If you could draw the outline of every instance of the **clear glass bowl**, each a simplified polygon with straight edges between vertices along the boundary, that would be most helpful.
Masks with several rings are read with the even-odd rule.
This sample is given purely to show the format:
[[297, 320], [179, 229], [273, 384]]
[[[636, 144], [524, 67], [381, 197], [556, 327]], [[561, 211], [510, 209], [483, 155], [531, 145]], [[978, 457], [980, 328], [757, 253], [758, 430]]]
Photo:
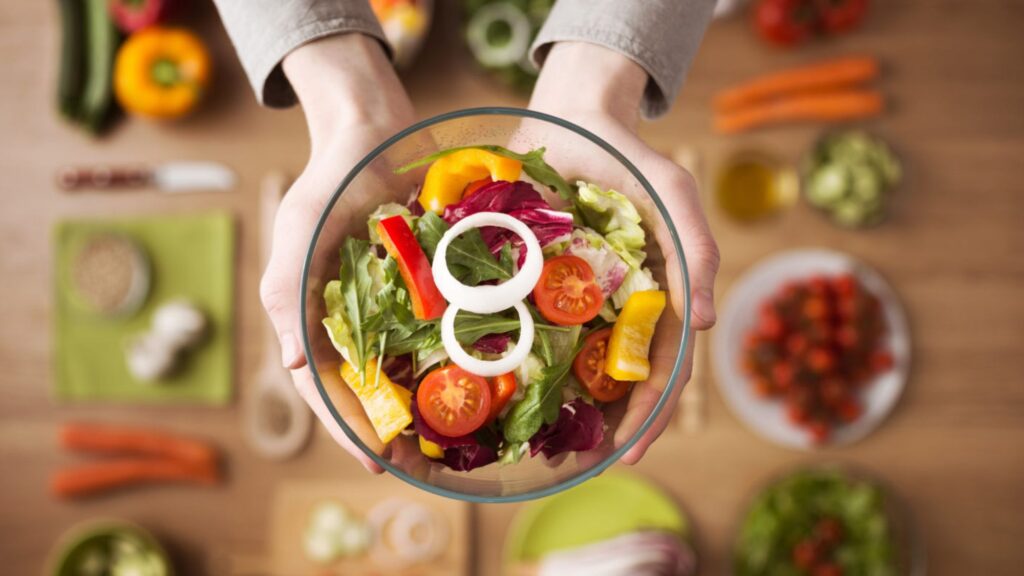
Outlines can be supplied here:
[[[689, 283], [682, 247], [668, 212], [651, 185], [629, 161], [605, 141], [581, 127], [552, 116], [516, 108], [480, 108], [453, 112], [422, 121], [400, 132], [373, 150], [344, 178], [328, 202], [314, 232], [304, 266], [301, 288], [303, 296], [301, 308], [305, 351], [318, 391], [345, 434], [363, 451], [388, 472], [416, 486], [439, 495], [476, 502], [511, 502], [543, 497], [575, 485], [600, 473], [624, 454], [652, 424], [677, 385], [689, 336]], [[651, 354], [652, 376], [643, 388], [634, 387], [636, 409], [625, 419], [627, 398], [605, 407], [606, 438], [596, 449], [547, 460], [541, 455], [507, 466], [494, 464], [466, 472], [453, 471], [422, 456], [415, 436], [399, 436], [386, 447], [381, 445], [354, 395], [341, 380], [338, 371], [339, 358], [321, 323], [325, 313], [323, 290], [327, 282], [339, 276], [339, 248], [345, 236], [367, 237], [367, 215], [384, 202], [406, 203], [422, 181], [426, 167], [396, 176], [395, 169], [439, 150], [452, 147], [484, 144], [499, 145], [521, 152], [544, 146], [546, 160], [572, 183], [578, 177], [621, 192], [635, 202], [648, 237], [647, 264], [663, 288], [668, 290], [670, 303], [658, 324]]]

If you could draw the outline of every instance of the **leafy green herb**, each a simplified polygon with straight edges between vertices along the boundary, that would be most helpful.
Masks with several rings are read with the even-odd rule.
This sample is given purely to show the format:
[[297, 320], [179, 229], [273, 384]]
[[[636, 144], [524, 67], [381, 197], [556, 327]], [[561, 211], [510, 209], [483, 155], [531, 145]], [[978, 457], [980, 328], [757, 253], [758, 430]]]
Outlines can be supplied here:
[[432, 212], [426, 212], [417, 220], [415, 230], [417, 239], [427, 256], [432, 261], [438, 244], [449, 227], [445, 221], [438, 215]]
[[[476, 285], [487, 280], [507, 280], [513, 276], [511, 265], [511, 252], [501, 256], [506, 259], [503, 263], [496, 260], [483, 240], [478, 229], [471, 229], [451, 242], [446, 254], [446, 261], [453, 276], [461, 282], [468, 285]], [[433, 260], [437, 245], [450, 226], [440, 217], [432, 212], [428, 212], [417, 220], [416, 229], [417, 238], [429, 258]]]
[[460, 281], [468, 285], [476, 285], [489, 280], [509, 280], [512, 276], [511, 272], [496, 260], [483, 240], [479, 229], [471, 229], [452, 241], [449, 245], [446, 255], [446, 261], [453, 276]]
[[552, 424], [557, 420], [562, 401], [562, 385], [569, 374], [572, 362], [570, 361], [547, 366], [541, 370], [537, 377], [529, 382], [523, 398], [511, 408], [504, 422], [504, 436], [510, 442], [527, 442], [545, 424]]
[[[519, 330], [521, 324], [518, 318], [492, 314], [484, 315], [463, 311], [456, 316], [454, 333], [457, 339], [462, 345], [471, 345], [485, 335], [506, 333]], [[538, 336], [550, 332], [568, 332], [571, 328], [536, 324]]]
[[348, 323], [352, 345], [350, 350], [352, 363], [361, 375], [364, 371], [366, 363], [372, 352], [374, 334], [365, 330], [364, 324], [369, 316], [374, 313], [375, 304], [373, 289], [374, 282], [370, 274], [371, 266], [377, 265], [373, 261], [378, 259], [370, 253], [368, 241], [350, 237], [345, 240], [341, 250], [340, 288]]
[[428, 353], [438, 349], [442, 346], [439, 326], [437, 322], [421, 322], [419, 326], [411, 331], [405, 332], [398, 330], [390, 332], [385, 350], [386, 354], [390, 356], [397, 356], [417, 352]]
[[550, 188], [558, 193], [564, 200], [571, 201], [574, 197], [573, 189], [563, 177], [544, 160], [545, 148], [541, 147], [524, 154], [515, 152], [500, 146], [492, 145], [479, 145], [450, 148], [422, 158], [395, 170], [395, 174], [403, 174], [414, 169], [431, 163], [443, 157], [465, 149], [481, 149], [508, 158], [520, 161], [526, 174], [535, 181]]

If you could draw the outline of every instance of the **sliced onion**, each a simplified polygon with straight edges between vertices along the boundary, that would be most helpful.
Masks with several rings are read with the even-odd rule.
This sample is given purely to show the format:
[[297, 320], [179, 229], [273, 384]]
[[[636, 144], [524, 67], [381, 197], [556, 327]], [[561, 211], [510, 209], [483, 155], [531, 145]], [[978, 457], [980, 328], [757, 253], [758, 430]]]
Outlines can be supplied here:
[[513, 371], [524, 362], [532, 347], [535, 333], [534, 321], [528, 309], [521, 300], [511, 306], [518, 312], [520, 323], [520, 336], [518, 341], [509, 353], [501, 359], [489, 361], [476, 358], [466, 352], [456, 338], [454, 324], [456, 316], [460, 309], [456, 304], [449, 305], [442, 318], [441, 325], [441, 334], [444, 347], [450, 358], [456, 365], [473, 374], [485, 377], [493, 377]]
[[422, 504], [401, 499], [390, 499], [376, 505], [367, 515], [367, 520], [375, 534], [374, 542], [369, 554], [378, 567], [392, 567], [399, 568], [431, 560], [439, 555], [446, 549], [450, 537], [448, 527], [443, 518]]
[[[453, 305], [468, 311], [481, 314], [495, 313], [510, 308], [527, 297], [533, 290], [540, 277], [543, 266], [543, 256], [536, 235], [521, 221], [506, 214], [495, 212], [480, 212], [466, 217], [454, 224], [443, 236], [436, 248], [432, 269], [434, 282], [445, 299]], [[446, 253], [451, 241], [468, 230], [484, 226], [496, 226], [513, 232], [522, 238], [526, 252], [525, 261], [516, 275], [499, 285], [467, 286], [454, 278], [448, 268]]]

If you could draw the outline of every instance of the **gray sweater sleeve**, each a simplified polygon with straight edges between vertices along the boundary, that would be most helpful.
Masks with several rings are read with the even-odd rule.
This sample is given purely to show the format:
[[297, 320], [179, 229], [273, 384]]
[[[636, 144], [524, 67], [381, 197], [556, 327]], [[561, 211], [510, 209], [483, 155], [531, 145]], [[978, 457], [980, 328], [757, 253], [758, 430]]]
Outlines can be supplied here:
[[614, 50], [632, 59], [645, 69], [649, 76], [642, 107], [643, 116], [654, 117], [666, 112], [677, 95], [687, 71], [695, 56], [714, 9], [715, 0], [558, 0], [533, 45], [530, 56], [539, 67], [553, 43], [561, 41], [582, 41], [600, 45]]
[[259, 102], [269, 107], [287, 107], [296, 103], [296, 96], [281, 67], [281, 62], [288, 53], [309, 41], [334, 34], [349, 32], [359, 32], [378, 39], [387, 48], [387, 43], [380, 25], [366, 0], [215, 0], [215, 3]]

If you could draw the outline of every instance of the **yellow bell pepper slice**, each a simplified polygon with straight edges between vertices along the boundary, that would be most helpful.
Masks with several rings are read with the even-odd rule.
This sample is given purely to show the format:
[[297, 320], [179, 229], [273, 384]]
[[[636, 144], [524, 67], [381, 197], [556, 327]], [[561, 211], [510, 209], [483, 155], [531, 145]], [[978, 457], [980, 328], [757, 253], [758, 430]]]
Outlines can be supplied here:
[[471, 148], [452, 153], [434, 161], [428, 170], [418, 200], [424, 210], [441, 214], [446, 206], [460, 200], [466, 187], [471, 183], [489, 177], [495, 181], [518, 181], [522, 166], [521, 162], [480, 149]]
[[366, 364], [366, 372], [361, 379], [354, 366], [347, 362], [343, 363], [340, 370], [342, 379], [356, 395], [381, 441], [387, 444], [412, 422], [411, 405], [412, 392], [390, 381], [386, 375], [381, 371], [379, 385], [375, 380], [377, 373], [377, 360], [369, 360]]
[[666, 305], [666, 295], [664, 291], [651, 290], [634, 292], [628, 299], [618, 317], [609, 339], [605, 364], [605, 373], [615, 379], [622, 381], [644, 381], [650, 376], [649, 349], [656, 325]]
[[419, 446], [422, 453], [429, 458], [434, 459], [440, 459], [444, 457], [444, 450], [437, 444], [426, 439], [419, 435]]

